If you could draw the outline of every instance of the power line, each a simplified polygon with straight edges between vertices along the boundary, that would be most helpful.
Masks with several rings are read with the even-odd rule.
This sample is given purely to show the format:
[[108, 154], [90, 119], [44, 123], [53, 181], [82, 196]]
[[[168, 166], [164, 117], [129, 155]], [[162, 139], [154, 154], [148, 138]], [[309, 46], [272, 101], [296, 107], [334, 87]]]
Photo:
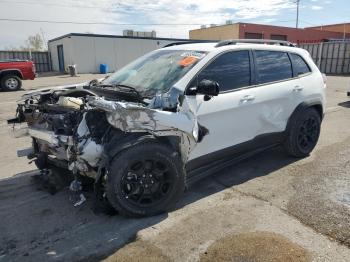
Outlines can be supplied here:
[[105, 8], [101, 8], [101, 6], [93, 6], [75, 5], [67, 4], [51, 3], [33, 2], [15, 1], [0, 1], [0, 4], [6, 4], [25, 5], [37, 5], [45, 7], [47, 6], [62, 7], [70, 8], [74, 7], [78, 8], [97, 9], [107, 9], [107, 7]]
[[44, 20], [22, 19], [18, 19], [0, 18], [0, 21], [21, 22], [43, 23], [64, 24], [69, 24], [90, 25], [105, 25], [126, 26], [193, 26], [191, 25], [196, 26], [202, 25], [203, 24], [189, 23], [176, 23], [178, 24], [172, 23], [121, 23], [101, 22], [88, 22], [68, 21], [64, 21]]
[[[0, 21], [17, 22], [41, 23], [58, 24], [65, 24], [86, 25], [99, 25], [120, 26], [199, 26], [205, 24], [203, 23], [124, 23], [102, 22], [90, 22], [68, 21], [46, 20], [24, 19], [23, 19], [1, 18], [0, 17]], [[279, 21], [272, 21], [275, 23], [281, 23], [290, 22], [294, 20], [281, 20]], [[314, 25], [304, 20], [299, 20], [307, 24]]]

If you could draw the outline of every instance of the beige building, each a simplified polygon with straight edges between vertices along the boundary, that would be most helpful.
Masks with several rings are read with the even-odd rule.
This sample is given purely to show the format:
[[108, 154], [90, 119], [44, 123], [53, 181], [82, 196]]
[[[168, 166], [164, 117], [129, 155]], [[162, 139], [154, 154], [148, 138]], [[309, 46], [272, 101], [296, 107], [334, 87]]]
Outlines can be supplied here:
[[100, 64], [107, 64], [110, 72], [114, 72], [139, 57], [149, 52], [163, 47], [166, 45], [176, 42], [183, 42], [190, 41], [186, 39], [160, 38], [146, 37], [136, 37], [109, 35], [71, 33], [48, 41], [48, 47], [50, 54], [52, 67], [53, 71], [65, 71], [68, 65], [76, 64], [79, 73], [99, 73]]
[[189, 34], [189, 38], [191, 39], [206, 40], [218, 40], [235, 39], [239, 39], [239, 29], [240, 25], [241, 24], [237, 23], [236, 24], [232, 24], [217, 26], [213, 26], [205, 28], [190, 30]]

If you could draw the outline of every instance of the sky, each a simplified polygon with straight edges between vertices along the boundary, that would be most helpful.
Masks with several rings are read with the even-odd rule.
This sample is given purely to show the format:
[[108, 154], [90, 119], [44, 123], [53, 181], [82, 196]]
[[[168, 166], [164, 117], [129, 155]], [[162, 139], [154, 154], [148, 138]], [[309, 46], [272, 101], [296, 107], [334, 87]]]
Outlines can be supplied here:
[[[23, 46], [28, 36], [40, 33], [46, 41], [68, 33], [89, 33], [121, 35], [124, 29], [131, 29], [139, 31], [147, 31], [156, 30], [157, 37], [188, 38], [188, 30], [198, 28], [202, 25], [217, 24], [224, 24], [227, 19], [236, 22], [246, 22], [295, 27], [296, 13], [296, 0], [97, 0], [0, 0], [0, 50], [11, 47]], [[349, 0], [300, 0], [300, 18], [299, 27], [304, 27], [337, 23], [350, 22], [350, 7]], [[55, 21], [60, 23], [17, 21], [6, 21], [6, 19], [25, 20]], [[77, 24], [60, 22], [73, 22]]]

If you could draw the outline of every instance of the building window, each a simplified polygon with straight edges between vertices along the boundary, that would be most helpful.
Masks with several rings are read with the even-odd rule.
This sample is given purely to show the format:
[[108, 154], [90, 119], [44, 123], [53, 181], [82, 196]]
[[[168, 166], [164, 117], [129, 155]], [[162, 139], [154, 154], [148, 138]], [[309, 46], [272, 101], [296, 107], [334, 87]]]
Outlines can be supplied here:
[[269, 37], [273, 40], [278, 40], [287, 41], [287, 35], [281, 35], [275, 34], [271, 34], [271, 37]]
[[263, 34], [261, 33], [253, 33], [245, 32], [245, 39], [263, 39]]

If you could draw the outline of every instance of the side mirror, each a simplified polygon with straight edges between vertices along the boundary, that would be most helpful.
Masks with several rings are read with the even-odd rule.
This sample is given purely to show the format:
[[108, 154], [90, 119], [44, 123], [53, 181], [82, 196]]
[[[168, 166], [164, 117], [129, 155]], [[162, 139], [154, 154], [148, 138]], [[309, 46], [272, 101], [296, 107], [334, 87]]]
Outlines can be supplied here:
[[197, 94], [203, 94], [209, 96], [218, 96], [219, 92], [219, 84], [215, 81], [203, 79], [198, 85], [195, 90]]

